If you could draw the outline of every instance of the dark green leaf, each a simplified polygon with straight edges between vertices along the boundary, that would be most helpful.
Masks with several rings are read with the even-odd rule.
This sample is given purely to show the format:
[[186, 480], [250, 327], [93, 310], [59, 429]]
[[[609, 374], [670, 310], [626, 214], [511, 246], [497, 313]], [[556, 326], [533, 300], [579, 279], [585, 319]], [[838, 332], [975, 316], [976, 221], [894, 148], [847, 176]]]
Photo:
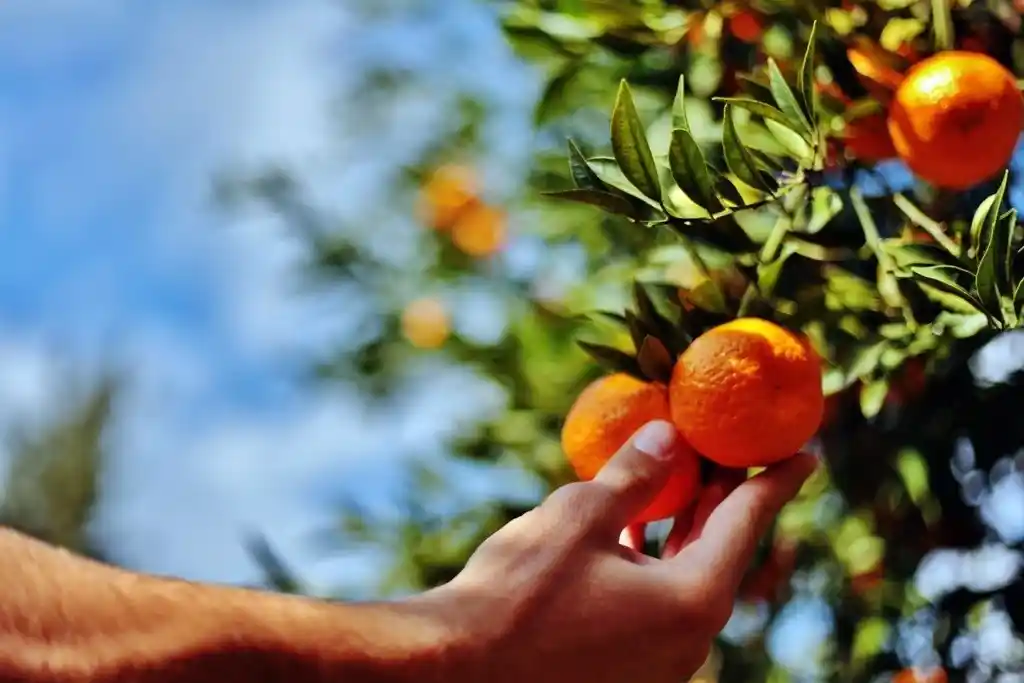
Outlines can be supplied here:
[[612, 144], [615, 158], [626, 178], [647, 196], [657, 200], [661, 199], [661, 187], [658, 170], [641, 121], [637, 112], [628, 84], [622, 80], [613, 113], [611, 130]]
[[629, 332], [635, 349], [639, 350], [642, 346], [644, 339], [657, 331], [648, 329], [642, 320], [633, 311], [627, 310], [624, 315], [626, 319]]
[[680, 188], [688, 198], [712, 214], [722, 210], [722, 206], [714, 190], [711, 177], [702, 152], [699, 146], [688, 131], [681, 128], [673, 129], [669, 157], [669, 162], [673, 177]]
[[984, 218], [984, 222], [980, 232], [979, 259], [975, 282], [975, 286], [981, 301], [990, 313], [997, 314], [1001, 311], [1001, 294], [1012, 295], [1011, 286], [1005, 269], [1010, 241], [1005, 232], [1012, 229], [1007, 222], [999, 220], [1005, 197], [1009, 175], [1005, 173], [1003, 179]]
[[804, 111], [810, 121], [815, 121], [815, 89], [814, 74], [816, 58], [815, 51], [817, 39], [817, 21], [813, 21], [801, 67], [799, 78], [799, 85], [804, 106]]
[[754, 189], [758, 189], [772, 191], [762, 174], [755, 161], [740, 139], [736, 130], [730, 105], [726, 105], [723, 116], [723, 143], [725, 160], [730, 171], [740, 180]]
[[581, 340], [576, 343], [590, 356], [601, 365], [613, 372], [623, 372], [638, 377], [643, 377], [643, 373], [636, 359], [628, 353], [618, 349]]
[[952, 295], [969, 304], [980, 311], [985, 312], [984, 305], [962, 283], [963, 279], [972, 277], [970, 272], [960, 267], [942, 265], [944, 266], [932, 266], [912, 267], [911, 272], [913, 279]]
[[666, 383], [671, 377], [674, 365], [673, 358], [663, 343], [653, 336], [646, 336], [643, 341], [637, 356], [637, 361], [645, 375], [652, 380]]
[[741, 206], [746, 202], [730, 178], [715, 173], [715, 189], [720, 197], [734, 205]]
[[536, 106], [534, 114], [535, 124], [539, 125], [546, 122], [565, 106], [566, 93], [574, 81], [578, 78], [585, 63], [581, 58], [568, 62], [547, 84]]
[[638, 316], [647, 330], [655, 336], [666, 339], [670, 338], [674, 324], [660, 312], [644, 285], [639, 282], [634, 282], [633, 290]]
[[769, 83], [772, 94], [779, 108], [791, 121], [787, 125], [791, 128], [809, 133], [813, 130], [797, 99], [774, 59], [768, 58]]
[[633, 204], [625, 198], [615, 194], [594, 190], [575, 189], [543, 193], [555, 199], [563, 200], [586, 204], [600, 208], [607, 212], [637, 220], [641, 220], [650, 215], [650, 211], [645, 211], [643, 207]]
[[607, 192], [608, 188], [591, 166], [575, 142], [570, 139], [568, 143], [570, 170], [575, 186], [579, 189]]
[[898, 239], [893, 238], [880, 241], [880, 247], [891, 256], [894, 265], [898, 270], [908, 272], [912, 266], [920, 266], [943, 265], [962, 267], [958, 260], [946, 250], [937, 245], [928, 243], [905, 243]]

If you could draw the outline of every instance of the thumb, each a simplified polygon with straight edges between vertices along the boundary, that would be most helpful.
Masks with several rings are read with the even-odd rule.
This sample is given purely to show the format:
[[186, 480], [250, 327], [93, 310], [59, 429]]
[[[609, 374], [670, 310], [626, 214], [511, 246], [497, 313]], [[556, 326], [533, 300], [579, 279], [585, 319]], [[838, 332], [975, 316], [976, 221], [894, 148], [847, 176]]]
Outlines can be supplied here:
[[670, 422], [659, 420], [647, 424], [635, 433], [632, 437], [601, 470], [590, 484], [591, 492], [585, 514], [590, 524], [616, 536], [649, 504], [665, 485], [672, 471], [674, 456], [681, 451], [678, 447], [681, 442], [677, 430]]

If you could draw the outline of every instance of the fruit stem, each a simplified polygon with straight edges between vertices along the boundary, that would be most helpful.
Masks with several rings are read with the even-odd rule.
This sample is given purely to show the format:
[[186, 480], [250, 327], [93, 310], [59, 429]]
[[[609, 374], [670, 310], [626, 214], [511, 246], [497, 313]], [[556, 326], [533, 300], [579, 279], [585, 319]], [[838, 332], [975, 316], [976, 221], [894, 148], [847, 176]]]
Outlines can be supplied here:
[[947, 236], [941, 224], [926, 214], [917, 206], [901, 193], [895, 193], [893, 197], [894, 204], [916, 225], [924, 230], [953, 256], [959, 256], [959, 246]]

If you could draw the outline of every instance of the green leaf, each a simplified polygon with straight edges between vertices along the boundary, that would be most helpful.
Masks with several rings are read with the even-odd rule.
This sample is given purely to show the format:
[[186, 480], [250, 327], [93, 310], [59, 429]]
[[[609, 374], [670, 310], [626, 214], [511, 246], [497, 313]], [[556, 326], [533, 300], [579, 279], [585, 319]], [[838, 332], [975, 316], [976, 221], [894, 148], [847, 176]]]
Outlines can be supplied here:
[[799, 78], [799, 85], [804, 106], [804, 112], [810, 121], [815, 121], [815, 91], [814, 74], [816, 57], [815, 53], [817, 38], [817, 21], [815, 20], [812, 25], [801, 67]]
[[771, 191], [775, 190], [766, 181], [752, 156], [738, 137], [730, 105], [726, 105], [723, 116], [723, 143], [725, 160], [730, 171], [741, 181], [753, 188]]
[[856, 350], [845, 373], [846, 382], [851, 383], [872, 374], [878, 366], [884, 353], [889, 347], [889, 343], [885, 341], [880, 341], [869, 346], [861, 347]]
[[939, 265], [941, 266], [930, 266], [914, 267], [910, 268], [913, 279], [954, 296], [980, 311], [985, 312], [984, 306], [975, 295], [962, 285], [960, 281], [971, 276], [970, 272], [957, 266]]
[[774, 59], [768, 58], [769, 84], [772, 94], [779, 108], [791, 121], [788, 125], [793, 129], [806, 131], [809, 135], [813, 130], [797, 99]]
[[660, 338], [667, 339], [671, 338], [674, 327], [673, 323], [659, 311], [645, 286], [639, 282], [634, 282], [633, 290], [634, 298], [636, 303], [638, 316], [648, 331]]
[[962, 268], [960, 262], [946, 250], [936, 244], [922, 243], [907, 243], [895, 238], [881, 240], [880, 246], [891, 258], [896, 268], [904, 273], [909, 273], [910, 268], [915, 266], [948, 265]]
[[741, 206], [745, 204], [745, 200], [729, 177], [715, 173], [715, 189], [720, 197], [734, 205]]
[[671, 122], [673, 129], [681, 129], [690, 132], [690, 128], [685, 108], [685, 81], [683, 76], [680, 76], [673, 104]]
[[983, 225], [980, 230], [979, 259], [975, 282], [975, 286], [981, 301], [990, 313], [997, 314], [1001, 311], [1001, 294], [1012, 295], [1008, 275], [1005, 270], [1005, 264], [1008, 256], [1005, 252], [1009, 249], [1009, 239], [1004, 232], [1012, 230], [1006, 222], [1000, 220], [1001, 209], [1007, 188], [1008, 174], [1004, 174], [1003, 179], [984, 217]]
[[737, 97], [719, 97], [714, 100], [744, 109], [767, 120], [771, 120], [792, 129], [794, 124], [792, 120], [776, 107], [770, 104], [749, 98]]
[[653, 381], [666, 382], [671, 378], [674, 366], [673, 358], [663, 343], [653, 336], [646, 336], [642, 342], [637, 357], [637, 361], [645, 375]]
[[673, 178], [683, 192], [691, 200], [712, 214], [723, 209], [722, 205], [715, 192], [711, 176], [707, 167], [702, 151], [687, 129], [677, 128], [672, 133], [669, 155], [669, 162]]
[[623, 80], [620, 85], [612, 118], [611, 134], [614, 156], [626, 178], [647, 196], [657, 200], [661, 199], [661, 187], [658, 170], [641, 121], [637, 112], [631, 92], [627, 83]]
[[606, 212], [627, 217], [634, 220], [642, 220], [650, 216], [650, 212], [621, 196], [607, 192], [585, 189], [573, 189], [563, 191], [545, 192], [543, 195], [556, 199], [591, 205], [602, 209]]
[[783, 271], [784, 266], [789, 257], [796, 253], [796, 249], [792, 244], [787, 244], [782, 247], [781, 253], [774, 259], [767, 263], [760, 264], [758, 267], [758, 289], [762, 297], [769, 299], [773, 296], [775, 287]]
[[803, 232], [810, 234], [816, 234], [829, 223], [842, 211], [844, 205], [841, 196], [834, 190], [826, 186], [821, 186], [813, 189], [811, 193], [812, 197], [809, 207], [811, 212], [811, 216]]
[[578, 340], [577, 343], [579, 347], [602, 366], [613, 372], [623, 372], [638, 377], [643, 377], [644, 374], [637, 361], [633, 356], [619, 349], [582, 340]]
[[591, 166], [582, 152], [572, 139], [568, 139], [568, 145], [570, 169], [574, 185], [580, 189], [607, 192], [608, 188]]
[[765, 120], [765, 126], [774, 138], [800, 163], [806, 165], [813, 161], [813, 149], [804, 136], [787, 126], [782, 125], [773, 120]]
[[864, 384], [861, 388], [859, 398], [861, 410], [865, 418], [870, 419], [877, 416], [884, 404], [889, 388], [888, 382], [883, 379], [878, 379]]
[[586, 62], [582, 59], [575, 59], [568, 62], [547, 84], [535, 108], [534, 119], [536, 125], [540, 125], [546, 122], [555, 115], [565, 104], [565, 95], [575, 80], [579, 77]]
[[954, 49], [955, 40], [954, 27], [951, 12], [951, 0], [931, 0], [932, 26], [935, 51], [942, 51]]

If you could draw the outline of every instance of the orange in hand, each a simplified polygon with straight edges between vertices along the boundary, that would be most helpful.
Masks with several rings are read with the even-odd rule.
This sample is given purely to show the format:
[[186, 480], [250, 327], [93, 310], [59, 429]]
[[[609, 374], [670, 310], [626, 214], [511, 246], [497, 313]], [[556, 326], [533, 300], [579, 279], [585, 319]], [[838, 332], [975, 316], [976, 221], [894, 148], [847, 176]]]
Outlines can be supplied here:
[[[567, 415], [562, 431], [561, 440], [563, 451], [580, 479], [585, 480], [593, 479], [604, 465], [632, 436], [642, 426], [653, 420], [670, 420], [668, 393], [665, 385], [644, 382], [625, 374], [613, 374], [597, 380], [581, 392]], [[662, 491], [633, 522], [638, 523], [649, 522], [672, 517], [683, 510], [695, 499], [700, 486], [700, 471], [698, 455], [688, 448], [686, 452], [677, 456], [675, 469]]]
[[766, 466], [794, 455], [817, 431], [822, 419], [824, 407], [820, 358], [805, 338], [768, 321], [752, 318], [740, 318], [711, 329], [696, 339], [677, 360], [670, 385], [670, 398], [673, 421], [687, 440], [701, 455], [723, 466], [736, 468]]
[[888, 124], [894, 145], [899, 155], [917, 176], [939, 187], [957, 190], [967, 189], [994, 176], [1008, 164], [1020, 135], [1024, 114], [1024, 102], [1013, 75], [996, 60], [984, 54], [960, 51], [947, 51], [934, 55], [913, 67], [898, 89], [890, 110]]

